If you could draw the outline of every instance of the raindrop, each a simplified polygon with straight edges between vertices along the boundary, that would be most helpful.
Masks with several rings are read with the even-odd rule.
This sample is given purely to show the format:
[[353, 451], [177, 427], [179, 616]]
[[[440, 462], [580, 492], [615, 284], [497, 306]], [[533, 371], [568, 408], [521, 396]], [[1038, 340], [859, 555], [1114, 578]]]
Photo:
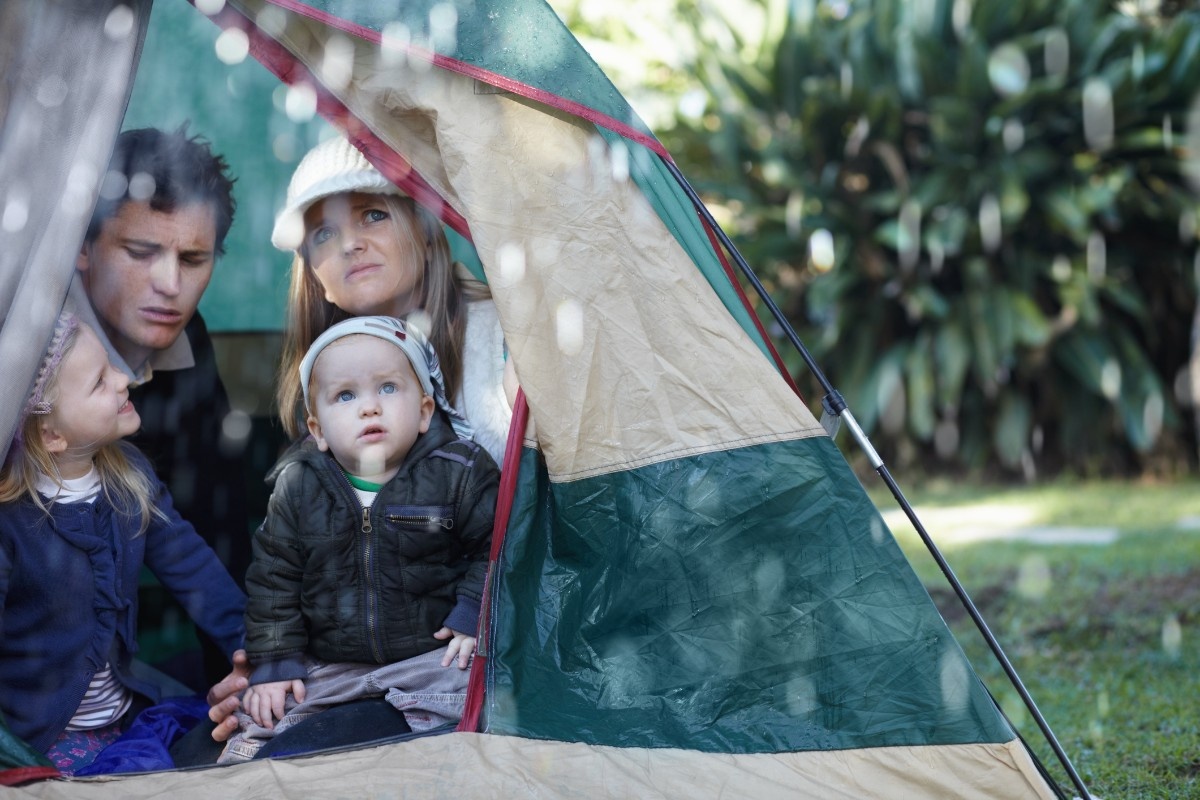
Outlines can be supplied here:
[[1030, 74], [1030, 66], [1023, 50], [1013, 44], [1003, 44], [994, 50], [988, 60], [988, 75], [993, 88], [1002, 96], [1012, 96], [1024, 92], [1028, 85]]
[[703, 115], [708, 103], [708, 96], [706, 92], [700, 89], [691, 89], [683, 94], [678, 101], [679, 114], [686, 119], [695, 121], [700, 119]]
[[973, 10], [973, 4], [972, 0], [954, 0], [952, 8], [952, 25], [955, 33], [959, 39], [965, 38], [969, 31], [970, 22]]
[[295, 136], [290, 132], [283, 132], [276, 136], [272, 141], [272, 151], [275, 158], [282, 163], [290, 163], [296, 160], [297, 152], [297, 141]]
[[853, 88], [853, 66], [848, 62], [843, 62], [840, 69], [840, 88], [841, 96], [845, 99], [851, 95]]
[[1002, 131], [1002, 139], [1006, 152], [1013, 153], [1020, 149], [1024, 143], [1025, 132], [1024, 127], [1020, 120], [1010, 118], [1005, 121]]
[[39, 83], [36, 92], [36, 98], [39, 104], [46, 108], [55, 108], [62, 104], [68, 95], [69, 87], [66, 81], [58, 74], [46, 75]]
[[411, 42], [411, 32], [407, 26], [398, 22], [391, 22], [384, 26], [381, 36], [381, 47], [380, 56], [382, 64], [389, 67], [401, 66], [406, 62], [407, 49]]
[[69, 174], [66, 187], [61, 199], [61, 208], [69, 214], [82, 215], [90, 211], [95, 199], [95, 187], [99, 177], [92, 165], [85, 162], [76, 162], [72, 167]]
[[347, 37], [335, 34], [331, 36], [326, 43], [319, 71], [322, 81], [334, 91], [344, 90], [349, 84], [353, 73], [354, 47], [351, 41]]
[[287, 116], [290, 120], [297, 123], [304, 122], [312, 119], [316, 112], [317, 106], [317, 98], [315, 90], [311, 86], [301, 83], [289, 87], [286, 94], [284, 109]]
[[1161, 633], [1161, 640], [1164, 653], [1173, 660], [1179, 658], [1181, 652], [1183, 633], [1181, 624], [1175, 615], [1168, 615], [1164, 620]]
[[1106, 690], [1101, 690], [1097, 696], [1097, 712], [1101, 718], [1107, 717], [1110, 712], [1110, 706], [1111, 706], [1109, 694]]
[[222, 419], [221, 438], [221, 449], [234, 449], [239, 450], [243, 447], [251, 432], [251, 416], [244, 411], [237, 409], [233, 409]]
[[1137, 43], [1134, 48], [1131, 60], [1131, 70], [1134, 80], [1140, 82], [1144, 74], [1145, 68], [1145, 54], [1144, 49], [1141, 43]]
[[785, 587], [786, 570], [780, 558], [771, 558], [765, 560], [755, 571], [753, 576], [754, 586], [757, 601], [764, 611], [769, 611], [774, 604], [775, 599], [781, 595]]
[[903, 203], [899, 213], [898, 246], [901, 267], [908, 270], [915, 266], [918, 260], [920, 252], [920, 231], [922, 211], [920, 202], [914, 198], [910, 198]]
[[877, 545], [881, 544], [886, 540], [888, 531], [881, 517], [876, 515], [871, 518], [870, 529], [870, 535], [873, 543]]
[[583, 315], [582, 308], [576, 300], [564, 300], [558, 306], [556, 312], [556, 334], [557, 346], [562, 353], [569, 356], [577, 355], [581, 352], [583, 343]]
[[1095, 283], [1102, 281], [1106, 274], [1106, 241], [1102, 233], [1094, 230], [1088, 237], [1086, 252], [1087, 273], [1090, 280]]
[[944, 264], [945, 256], [945, 249], [939, 240], [934, 239], [928, 243], [927, 248], [929, 253], [931, 272], [936, 275], [941, 273]]
[[958, 450], [960, 438], [959, 427], [954, 419], [947, 418], [938, 422], [934, 430], [934, 444], [937, 455], [944, 460], [948, 460], [954, 457]]
[[618, 183], [623, 183], [629, 180], [630, 174], [630, 156], [628, 148], [623, 141], [618, 141], [613, 146], [609, 155], [612, 179]]
[[1172, 118], [1170, 114], [1166, 114], [1163, 119], [1162, 128], [1162, 137], [1164, 150], [1171, 151], [1174, 146], [1174, 136]]
[[799, 191], [791, 191], [785, 206], [785, 228], [789, 238], [797, 239], [801, 236], [804, 213], [803, 205], [805, 196]]
[[224, 8], [225, 4], [225, 0], [195, 0], [194, 4], [197, 10], [210, 17], [220, 13]]
[[24, 192], [14, 187], [10, 189], [0, 221], [0, 226], [5, 232], [16, 233], [24, 229], [29, 217], [29, 205], [28, 198]]
[[304, 224], [302, 215], [295, 212], [290, 212], [280, 216], [276, 223], [278, 245], [283, 248], [297, 250], [303, 242], [304, 234]]
[[149, 173], [143, 172], [137, 172], [129, 179], [128, 192], [130, 199], [137, 201], [148, 201], [154, 194], [156, 190], [156, 183], [153, 177]]
[[1031, 448], [1034, 453], [1041, 453], [1044, 447], [1045, 437], [1044, 430], [1041, 425], [1034, 425], [1031, 431], [1030, 440]]
[[1193, 190], [1200, 190], [1200, 92], [1193, 99], [1186, 119], [1185, 132], [1183, 171], [1191, 183]]
[[1161, 433], [1165, 409], [1164, 399], [1160, 393], [1156, 391], [1148, 395], [1143, 406], [1143, 426], [1149, 443], [1155, 442]]
[[499, 280], [502, 285], [510, 287], [516, 285], [524, 278], [526, 269], [526, 261], [524, 251], [520, 244], [513, 242], [504, 242], [496, 249], [496, 259], [499, 272]]
[[1091, 77], [1086, 81], [1082, 94], [1084, 134], [1089, 147], [1096, 150], [1104, 150], [1111, 146], [1114, 132], [1114, 115], [1111, 89], [1103, 78]]
[[995, 195], [988, 193], [982, 198], [978, 214], [981, 240], [985, 252], [992, 253], [999, 249], [1002, 239], [1002, 222], [1000, 206]]
[[1179, 236], [1181, 243], [1186, 244], [1190, 243], [1195, 239], [1197, 231], [1197, 224], [1196, 213], [1192, 208], [1188, 207], [1182, 210], [1180, 215], [1178, 227]]
[[868, 137], [870, 132], [870, 121], [865, 115], [859, 117], [846, 140], [845, 151], [848, 156], [857, 156], [861, 149], [862, 145]]
[[833, 235], [827, 229], [817, 229], [809, 239], [810, 260], [815, 271], [822, 273], [828, 272], [835, 266], [835, 251]]
[[431, 315], [426, 311], [422, 309], [418, 309], [409, 313], [405, 320], [407, 324], [421, 331], [428, 338], [432, 329], [433, 324]]
[[943, 705], [947, 712], [953, 713], [966, 708], [969, 702], [970, 694], [970, 677], [960, 652], [956, 647], [943, 652], [940, 667], [940, 684]]
[[457, 36], [458, 14], [454, 4], [446, 2], [442, 2], [433, 6], [429, 13], [431, 36], [431, 44], [434, 51], [446, 54], [453, 53], [457, 47]]
[[123, 172], [116, 170], [108, 170], [103, 178], [99, 190], [99, 195], [106, 200], [118, 200], [124, 196], [129, 184], [127, 179]]
[[[1188, 407], [1192, 406], [1196, 403], [1193, 398], [1192, 383], [1192, 371], [1189, 366], [1184, 365], [1176, 374], [1173, 384], [1174, 395], [1177, 401], [1181, 406]], [[1200, 374], [1196, 376], [1200, 380]]]
[[801, 717], [816, 711], [822, 706], [813, 680], [803, 677], [796, 677], [787, 682], [785, 691], [786, 705], [789, 714], [794, 717]]
[[1048, 562], [1041, 556], [1034, 555], [1026, 558], [1021, 563], [1016, 580], [1015, 590], [1021, 597], [1032, 600], [1036, 600], [1045, 597], [1052, 587], [1052, 576]]
[[1119, 364], [1114, 358], [1107, 358], [1102, 366], [1100, 376], [1100, 387], [1102, 395], [1110, 401], [1115, 401], [1120, 394], [1122, 379], [1122, 372]]
[[249, 54], [249, 39], [245, 32], [237, 28], [227, 28], [219, 34], [214, 44], [214, 50], [217, 57], [222, 63], [229, 65], [235, 65], [243, 62]]
[[134, 28], [135, 18], [133, 10], [126, 5], [117, 5], [109, 12], [104, 25], [104, 33], [111, 40], [116, 41], [128, 37]]
[[255, 22], [259, 29], [269, 36], [278, 39], [283, 35], [287, 27], [287, 16], [283, 9], [269, 4], [263, 7], [255, 17]]
[[1070, 278], [1072, 272], [1070, 259], [1067, 256], [1060, 254], [1053, 259], [1050, 269], [1051, 277], [1058, 282], [1063, 283], [1067, 282]]
[[1069, 67], [1070, 49], [1069, 39], [1065, 31], [1060, 28], [1053, 28], [1048, 30], [1044, 44], [1044, 64], [1047, 75], [1054, 77], [1060, 77], [1065, 76]]

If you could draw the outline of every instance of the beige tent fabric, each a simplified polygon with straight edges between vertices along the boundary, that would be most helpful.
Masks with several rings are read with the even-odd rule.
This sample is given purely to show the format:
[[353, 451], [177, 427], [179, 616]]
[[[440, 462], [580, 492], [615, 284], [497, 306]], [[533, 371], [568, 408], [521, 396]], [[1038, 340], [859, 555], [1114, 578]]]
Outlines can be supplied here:
[[65, 296], [104, 170], [123, 117], [150, 11], [150, 0], [7, 0], [0, 7], [0, 73], [4, 78], [0, 91], [0, 376], [0, 460], [6, 453], [40, 359]]
[[1054, 799], [1020, 742], [986, 745], [967, 745], [750, 755], [713, 754], [673, 749], [626, 749], [478, 734], [457, 733], [356, 751], [277, 761], [249, 762], [234, 766], [103, 779], [40, 783], [8, 792], [16, 800], [136, 800], [167, 797], [176, 800], [223, 798], [310, 798], [333, 799], [400, 798], [411, 800], [451, 798], [670, 798], [682, 797], [811, 800], [939, 800]]
[[[690, 455], [824, 433], [814, 418], [731, 317], [633, 183], [622, 175], [621, 160], [590, 127], [511, 95], [477, 91], [475, 81], [419, 62], [394, 64], [372, 45], [356, 39], [354, 80], [338, 95], [378, 136], [406, 158], [468, 221], [485, 269], [552, 481], [572, 480]], [[319, 76], [329, 30], [316, 21], [294, 16], [280, 40]], [[259, 2], [246, 2], [248, 16], [255, 17]]]

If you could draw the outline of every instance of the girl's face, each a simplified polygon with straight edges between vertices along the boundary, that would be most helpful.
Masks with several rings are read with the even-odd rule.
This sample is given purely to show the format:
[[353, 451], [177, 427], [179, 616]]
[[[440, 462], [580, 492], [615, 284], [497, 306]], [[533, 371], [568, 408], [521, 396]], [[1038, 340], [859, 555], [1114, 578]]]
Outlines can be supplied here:
[[81, 325], [74, 345], [64, 357], [52, 389], [53, 408], [42, 427], [42, 439], [64, 478], [80, 477], [90, 469], [91, 459], [100, 447], [136, 432], [140, 425], [140, 417], [128, 398], [128, 376], [109, 362], [107, 353], [94, 332], [87, 325]]
[[383, 195], [356, 192], [333, 195], [313, 204], [305, 213], [305, 242], [309, 264], [324, 290], [327, 300], [351, 315], [385, 315], [402, 317], [419, 306], [424, 266], [424, 248], [422, 242], [403, 239], [398, 233], [397, 222]]

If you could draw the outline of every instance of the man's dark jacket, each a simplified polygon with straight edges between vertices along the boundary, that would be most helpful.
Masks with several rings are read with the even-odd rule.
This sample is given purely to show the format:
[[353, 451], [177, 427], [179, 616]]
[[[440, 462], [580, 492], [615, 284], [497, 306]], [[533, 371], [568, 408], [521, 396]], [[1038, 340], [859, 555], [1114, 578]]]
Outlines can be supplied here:
[[[149, 457], [159, 478], [167, 485], [179, 515], [189, 522], [218, 556], [239, 586], [243, 586], [250, 555], [250, 529], [257, 519], [251, 519], [243, 458], [249, 438], [223, 436], [223, 425], [232, 408], [218, 370], [213, 344], [200, 313], [195, 313], [182, 334], [187, 337], [196, 364], [180, 370], [156, 370], [149, 381], [130, 390], [130, 397], [141, 418], [141, 430], [128, 439]], [[212, 640], [199, 631], [203, 647], [203, 663], [155, 664], [199, 692], [229, 673], [229, 662]], [[172, 614], [184, 619], [181, 607], [170, 598], [157, 594], [144, 596], [145, 616], [141, 626], [151, 629], [156, 619], [169, 619]]]

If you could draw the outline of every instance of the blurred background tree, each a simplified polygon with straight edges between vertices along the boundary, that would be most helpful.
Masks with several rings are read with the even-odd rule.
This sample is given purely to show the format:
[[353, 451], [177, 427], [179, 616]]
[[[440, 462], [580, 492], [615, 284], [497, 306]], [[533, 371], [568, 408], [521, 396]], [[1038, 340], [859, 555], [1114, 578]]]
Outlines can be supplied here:
[[[1196, 154], [1200, 137], [1200, 14], [1185, 7], [1072, 0], [1016, 0], [1007, 4], [960, 0], [692, 0], [614, 5], [587, 0], [556, 0], [555, 7], [660, 136], [888, 460], [929, 473], [970, 471], [983, 475], [1179, 473], [1197, 467], [1187, 367], [1197, 306]], [[821, 392], [782, 338], [779, 347], [808, 398]]]

